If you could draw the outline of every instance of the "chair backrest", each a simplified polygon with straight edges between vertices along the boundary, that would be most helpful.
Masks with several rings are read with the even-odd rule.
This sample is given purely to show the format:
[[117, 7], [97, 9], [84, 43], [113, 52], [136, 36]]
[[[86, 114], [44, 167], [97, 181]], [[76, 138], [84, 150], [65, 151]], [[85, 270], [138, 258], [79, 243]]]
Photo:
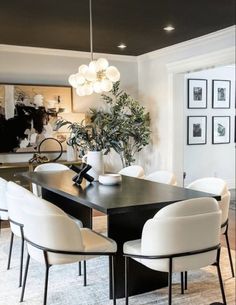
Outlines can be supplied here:
[[230, 201], [230, 193], [228, 189], [227, 185], [225, 181], [219, 178], [213, 177], [208, 177], [204, 178], [198, 179], [188, 185], [188, 188], [195, 190], [206, 192], [218, 195], [222, 196], [221, 197], [221, 201], [218, 202], [220, 207], [222, 211], [222, 224], [226, 222], [228, 218], [229, 209]]
[[[68, 167], [66, 165], [58, 163], [43, 163], [45, 164], [41, 164], [36, 167], [35, 167], [34, 171], [36, 172], [51, 171], [61, 171], [68, 170]], [[32, 190], [34, 194], [40, 197], [42, 195], [41, 188], [41, 187], [33, 183], [32, 184]]]
[[144, 171], [142, 167], [138, 165], [131, 165], [133, 166], [129, 166], [124, 168], [119, 171], [119, 174], [127, 176], [139, 178], [143, 178], [144, 176]]
[[7, 220], [8, 218], [8, 212], [2, 211], [4, 210], [8, 210], [7, 203], [6, 195], [7, 187], [7, 181], [4, 179], [0, 177], [0, 220]]
[[[6, 196], [8, 208], [9, 219], [19, 224], [23, 225], [24, 221], [23, 208], [26, 202], [25, 199], [27, 195], [31, 194], [32, 193], [21, 186], [11, 181], [10, 180], [7, 184], [7, 191]], [[18, 236], [21, 236], [20, 227], [16, 225], [12, 222], [10, 220], [10, 223], [11, 229], [14, 234]]]
[[[60, 209], [40, 198], [36, 197], [33, 200], [29, 198], [25, 201], [30, 200], [29, 204], [24, 206], [24, 212], [26, 216], [24, 224], [24, 235], [27, 239], [36, 244], [43, 247], [57, 250], [70, 251], [83, 251], [84, 249], [80, 229], [78, 225]], [[36, 260], [42, 262], [44, 259], [42, 251], [28, 244], [28, 250], [30, 255]], [[48, 253], [49, 264], [53, 264], [60, 263], [62, 258], [62, 254]], [[35, 209], [35, 205], [40, 205], [44, 208]]]
[[[141, 243], [142, 250], [142, 254], [147, 255], [167, 255], [179, 253], [182, 253], [204, 249], [218, 245], [220, 241], [221, 211], [216, 200], [212, 198], [197, 198], [172, 204], [162, 209], [151, 219], [146, 222], [143, 228]], [[185, 270], [193, 269], [206, 266], [206, 265], [214, 263], [216, 258], [216, 251], [211, 252], [213, 253], [201, 254], [197, 260], [192, 256], [185, 256], [185, 260], [180, 260], [175, 268]], [[154, 262], [147, 261], [148, 264], [153, 267]]]
[[164, 171], [157, 171], [152, 173], [145, 177], [146, 180], [148, 180], [161, 183], [172, 185], [177, 185], [176, 179], [174, 174], [172, 172], [166, 171], [162, 170]]

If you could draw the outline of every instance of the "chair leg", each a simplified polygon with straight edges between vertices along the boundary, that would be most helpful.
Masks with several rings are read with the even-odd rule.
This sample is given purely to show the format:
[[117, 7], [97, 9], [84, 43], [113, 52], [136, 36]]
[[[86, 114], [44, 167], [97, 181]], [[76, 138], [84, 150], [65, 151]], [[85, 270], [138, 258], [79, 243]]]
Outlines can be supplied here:
[[113, 301], [113, 305], [116, 305], [116, 288], [115, 273], [115, 256], [113, 256], [111, 257], [112, 261], [112, 287]]
[[45, 277], [44, 293], [44, 298], [43, 305], [46, 305], [47, 301], [47, 295], [48, 287], [48, 283], [49, 271], [50, 265], [46, 264]]
[[87, 286], [87, 277], [86, 266], [86, 262], [84, 259], [83, 263], [84, 267], [84, 286]]
[[187, 290], [188, 288], [188, 274], [186, 270], [185, 272], [185, 277], [184, 281], [185, 285], [184, 283], [184, 289]]
[[82, 275], [81, 262], [81, 260], [78, 264], [78, 275], [81, 276]]
[[172, 305], [172, 258], [170, 258], [169, 261], [169, 266], [168, 281], [168, 292], [169, 290], [168, 297], [168, 305]]
[[30, 256], [28, 253], [27, 258], [27, 259], [26, 263], [24, 276], [22, 290], [21, 295], [20, 302], [23, 302], [25, 289], [26, 285], [27, 276], [28, 272], [28, 269], [30, 260]]
[[184, 294], [184, 274], [185, 273], [181, 272], [181, 294]]
[[128, 287], [129, 283], [128, 279], [129, 275], [129, 257], [126, 257], [125, 255], [125, 305], [128, 305], [129, 301], [129, 285]]
[[11, 269], [10, 268], [11, 259], [12, 251], [14, 237], [14, 233], [12, 231], [11, 233], [10, 246], [9, 250], [8, 259], [7, 270]]
[[216, 265], [217, 269], [217, 270], [220, 286], [222, 296], [223, 304], [226, 305], [227, 305], [227, 303], [224, 289], [222, 277], [221, 273], [220, 264], [220, 250], [219, 248], [217, 255], [217, 261], [215, 265]]
[[24, 248], [24, 240], [22, 237], [21, 244], [21, 250], [20, 263], [20, 267], [19, 282], [19, 287], [23, 286], [22, 285], [22, 278], [23, 268], [23, 264]]
[[231, 269], [232, 277], [235, 277], [233, 264], [232, 259], [230, 247], [228, 235], [228, 229], [227, 227], [225, 234], [225, 235], [227, 246], [228, 253], [230, 264]]

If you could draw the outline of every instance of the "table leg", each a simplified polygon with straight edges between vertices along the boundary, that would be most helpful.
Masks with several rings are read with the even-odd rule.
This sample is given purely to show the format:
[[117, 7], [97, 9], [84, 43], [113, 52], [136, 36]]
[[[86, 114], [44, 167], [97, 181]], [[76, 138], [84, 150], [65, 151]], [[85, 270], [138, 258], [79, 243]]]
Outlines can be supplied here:
[[[125, 293], [125, 289], [124, 285], [125, 281], [125, 261], [123, 255], [123, 245], [125, 241], [137, 239], [141, 238], [142, 229], [145, 222], [154, 216], [157, 210], [153, 210], [148, 210], [142, 211], [138, 211], [135, 213], [124, 213], [120, 214], [108, 215], [108, 236], [113, 239], [117, 242], [118, 249], [116, 257], [116, 297], [120, 298], [124, 297]], [[154, 271], [137, 262], [133, 260], [130, 260], [129, 267], [129, 295], [134, 295], [138, 294], [143, 293], [167, 286], [168, 284], [168, 274], [166, 273]], [[112, 299], [112, 293], [111, 272], [110, 275], [110, 296]], [[110, 263], [110, 271], [111, 269], [111, 261]]]

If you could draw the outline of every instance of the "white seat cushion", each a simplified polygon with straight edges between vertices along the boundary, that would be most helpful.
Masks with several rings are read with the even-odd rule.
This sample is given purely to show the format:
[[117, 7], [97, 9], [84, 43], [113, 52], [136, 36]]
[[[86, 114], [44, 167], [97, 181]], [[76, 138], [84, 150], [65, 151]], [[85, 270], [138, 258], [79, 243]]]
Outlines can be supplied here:
[[[137, 239], [137, 240], [128, 241], [124, 243], [123, 248], [123, 250], [124, 254], [141, 255], [141, 239]], [[135, 260], [139, 262], [141, 262], [141, 259], [137, 258], [132, 258]]]

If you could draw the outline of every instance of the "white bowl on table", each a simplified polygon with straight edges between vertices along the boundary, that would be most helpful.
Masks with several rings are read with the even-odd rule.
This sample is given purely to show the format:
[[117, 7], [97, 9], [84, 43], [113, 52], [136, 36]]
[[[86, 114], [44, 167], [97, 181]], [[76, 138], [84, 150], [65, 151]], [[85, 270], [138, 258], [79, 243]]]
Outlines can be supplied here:
[[120, 183], [122, 178], [120, 174], [105, 174], [103, 175], [99, 175], [99, 183], [103, 184], [104, 185], [115, 185]]

